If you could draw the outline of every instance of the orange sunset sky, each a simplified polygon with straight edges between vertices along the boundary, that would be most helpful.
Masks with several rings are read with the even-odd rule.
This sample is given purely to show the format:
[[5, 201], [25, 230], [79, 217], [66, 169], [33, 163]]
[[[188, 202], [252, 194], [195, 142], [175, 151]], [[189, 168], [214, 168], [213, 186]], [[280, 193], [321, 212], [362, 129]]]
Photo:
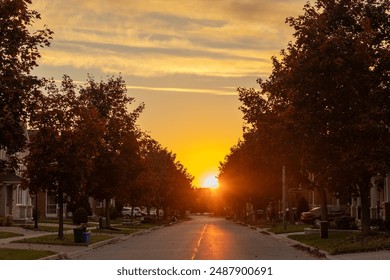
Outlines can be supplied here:
[[271, 56], [278, 54], [292, 38], [293, 29], [285, 23], [285, 17], [301, 15], [306, 0], [262, 0], [222, 1], [160, 0], [151, 1], [131, 0], [33, 0], [32, 8], [41, 14], [42, 20], [34, 27], [39, 28], [44, 24], [54, 31], [52, 46], [41, 51], [42, 56], [33, 74], [60, 80], [63, 74], [69, 74], [74, 81], [85, 82], [89, 73], [98, 80], [105, 79], [109, 75], [122, 75], [128, 87], [128, 94], [136, 98], [137, 103], [144, 102], [146, 106], [138, 121], [140, 127], [163, 145], [176, 154], [178, 159], [195, 178], [194, 185], [204, 187], [206, 176], [217, 176], [219, 163], [242, 135], [242, 115], [238, 108], [239, 104], [236, 87], [256, 87], [257, 77], [267, 78], [271, 71]]

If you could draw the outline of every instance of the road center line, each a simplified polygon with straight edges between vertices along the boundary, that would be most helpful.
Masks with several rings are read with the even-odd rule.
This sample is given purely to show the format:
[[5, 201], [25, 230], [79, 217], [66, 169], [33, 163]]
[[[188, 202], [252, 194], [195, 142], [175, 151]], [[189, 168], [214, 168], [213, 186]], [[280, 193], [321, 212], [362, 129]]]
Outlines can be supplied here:
[[200, 245], [205, 233], [206, 229], [208, 225], [209, 224], [205, 224], [203, 228], [202, 232], [196, 246], [193, 251], [193, 254], [191, 260], [195, 260], [197, 254], [199, 250]]

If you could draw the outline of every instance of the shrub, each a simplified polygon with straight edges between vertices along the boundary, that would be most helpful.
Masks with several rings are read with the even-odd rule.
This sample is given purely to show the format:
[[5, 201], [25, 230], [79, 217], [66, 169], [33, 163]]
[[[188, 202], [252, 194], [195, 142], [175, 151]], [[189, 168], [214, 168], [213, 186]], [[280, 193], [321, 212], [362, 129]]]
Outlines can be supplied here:
[[79, 224], [84, 224], [88, 222], [88, 216], [87, 211], [83, 208], [81, 207], [77, 209], [73, 215], [73, 223], [76, 224], [81, 225]]
[[355, 220], [355, 218], [348, 216], [339, 216], [341, 217], [337, 217], [334, 221], [337, 229], [356, 229], [357, 227]]
[[79, 208], [84, 208], [89, 216], [93, 215], [92, 214], [92, 210], [89, 202], [88, 197], [82, 197], [74, 201], [71, 201], [68, 206], [68, 210], [73, 213]]
[[1, 216], [0, 217], [0, 226], [5, 226], [6, 224], [6, 218]]
[[6, 226], [12, 226], [14, 224], [13, 217], [11, 216], [7, 216], [6, 219]]
[[371, 219], [370, 221], [370, 225], [374, 230], [385, 231], [390, 231], [390, 221], [388, 221], [380, 219]]
[[110, 219], [114, 219], [118, 218], [118, 212], [116, 208], [116, 207], [111, 206], [110, 209]]

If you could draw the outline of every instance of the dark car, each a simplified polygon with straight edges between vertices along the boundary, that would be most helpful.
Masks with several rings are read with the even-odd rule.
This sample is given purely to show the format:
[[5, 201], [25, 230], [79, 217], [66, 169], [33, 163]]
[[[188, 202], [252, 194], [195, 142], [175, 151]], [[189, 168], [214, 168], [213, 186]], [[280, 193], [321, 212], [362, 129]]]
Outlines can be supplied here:
[[[321, 207], [316, 207], [307, 212], [302, 212], [301, 214], [300, 221], [303, 223], [312, 224], [318, 227], [320, 226], [321, 218]], [[335, 218], [345, 216], [349, 216], [349, 213], [347, 208], [341, 207], [336, 207], [328, 206], [328, 221], [333, 221]]]

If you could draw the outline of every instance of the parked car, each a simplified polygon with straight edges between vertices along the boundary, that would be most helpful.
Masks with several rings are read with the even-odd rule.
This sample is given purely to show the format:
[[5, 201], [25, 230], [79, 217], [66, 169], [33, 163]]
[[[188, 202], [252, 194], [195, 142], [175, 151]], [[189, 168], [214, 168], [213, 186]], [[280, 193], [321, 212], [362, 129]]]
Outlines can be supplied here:
[[[152, 207], [150, 210], [150, 215], [153, 216], [157, 216], [157, 209]], [[159, 216], [163, 216], [164, 213], [162, 209], [159, 209]]]
[[[122, 212], [121, 212], [123, 217], [126, 218], [130, 218], [132, 214], [132, 207], [123, 207]], [[133, 212], [133, 217], [141, 217], [146, 215], [146, 213], [142, 211], [140, 207], [134, 207]]]
[[[302, 223], [306, 223], [316, 225], [314, 226], [319, 227], [321, 222], [321, 207], [316, 207], [307, 212], [302, 212], [301, 215], [300, 220]], [[338, 207], [328, 206], [328, 221], [333, 221], [335, 218], [343, 216], [350, 216], [349, 212], [348, 214], [348, 209], [343, 207]]]

